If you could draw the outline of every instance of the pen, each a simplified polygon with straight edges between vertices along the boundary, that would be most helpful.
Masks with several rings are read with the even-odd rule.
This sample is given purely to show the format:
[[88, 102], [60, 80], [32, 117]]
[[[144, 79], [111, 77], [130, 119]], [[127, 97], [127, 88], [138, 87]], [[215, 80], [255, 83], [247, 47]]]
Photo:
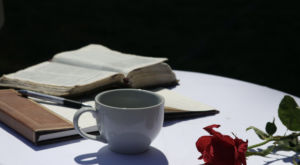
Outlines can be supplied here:
[[36, 92], [27, 90], [18, 90], [18, 92], [24, 96], [29, 96], [35, 98], [36, 98], [53, 102], [67, 107], [76, 108], [87, 107], [91, 107], [90, 105], [84, 104], [80, 102], [63, 98], [61, 97], [53, 96]]

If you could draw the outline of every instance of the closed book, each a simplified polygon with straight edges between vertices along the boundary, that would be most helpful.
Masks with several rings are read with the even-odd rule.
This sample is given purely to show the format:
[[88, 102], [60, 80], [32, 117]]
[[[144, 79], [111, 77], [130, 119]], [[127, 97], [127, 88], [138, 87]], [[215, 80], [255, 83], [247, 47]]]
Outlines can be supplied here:
[[[27, 98], [21, 96], [17, 91], [10, 89], [3, 90], [0, 90], [0, 121], [37, 145], [50, 143], [80, 137], [74, 128], [72, 123], [74, 114], [76, 113], [78, 109], [67, 107], [37, 99], [31, 97]], [[212, 107], [182, 95], [174, 91], [162, 88], [153, 91], [165, 98], [165, 120], [184, 119], [218, 114], [219, 111]], [[88, 113], [81, 116], [79, 126], [86, 132], [93, 133], [98, 131], [96, 121], [92, 114]], [[83, 102], [93, 107], [95, 103], [93, 100], [88, 99]]]
[[6, 89], [4, 90], [0, 90], [0, 122], [2, 122], [23, 136], [27, 139], [36, 144], [40, 143], [38, 140], [41, 135], [63, 131], [69, 130], [73, 129], [73, 124], [69, 121], [52, 112], [47, 108], [31, 100], [21, 96], [17, 91], [10, 89]]

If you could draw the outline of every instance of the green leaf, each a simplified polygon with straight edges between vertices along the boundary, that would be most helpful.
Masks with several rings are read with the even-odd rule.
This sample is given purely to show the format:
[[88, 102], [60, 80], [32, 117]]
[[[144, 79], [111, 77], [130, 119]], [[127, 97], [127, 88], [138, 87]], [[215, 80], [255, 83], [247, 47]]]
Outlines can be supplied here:
[[253, 129], [260, 139], [264, 140], [268, 138], [269, 136], [269, 135], [257, 128], [253, 126], [251, 126], [247, 128], [246, 131], [251, 130], [249, 129]]
[[298, 165], [298, 161], [297, 163], [296, 158], [293, 158], [293, 163], [294, 165]]
[[295, 156], [294, 155], [293, 160], [294, 165], [299, 165], [300, 163], [298, 160], [300, 159], [300, 157], [297, 158], [297, 156]]
[[284, 96], [279, 106], [278, 113], [279, 117], [281, 121], [289, 130], [294, 131], [300, 131], [300, 109], [294, 99], [290, 96]]
[[276, 132], [277, 128], [274, 122], [276, 120], [274, 119], [272, 123], [270, 122], [267, 123], [265, 129], [268, 134], [272, 136], [275, 132]]
[[275, 142], [276, 146], [276, 150], [279, 151], [291, 151], [300, 152], [300, 144], [296, 144], [298, 143], [295, 141], [299, 140], [296, 138], [298, 137], [292, 139], [288, 139], [282, 140]]

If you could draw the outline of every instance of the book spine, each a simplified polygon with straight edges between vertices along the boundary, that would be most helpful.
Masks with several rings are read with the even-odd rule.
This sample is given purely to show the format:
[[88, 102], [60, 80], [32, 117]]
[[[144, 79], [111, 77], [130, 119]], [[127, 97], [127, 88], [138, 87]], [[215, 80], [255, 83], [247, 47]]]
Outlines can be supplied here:
[[[6, 125], [14, 130], [23, 136], [27, 139], [36, 144], [36, 136], [35, 132], [24, 124], [17, 120], [12, 116], [5, 112], [1, 107], [6, 105], [2, 105], [5, 104], [0, 102], [0, 121], [4, 123]], [[8, 108], [9, 110], [9, 107]]]

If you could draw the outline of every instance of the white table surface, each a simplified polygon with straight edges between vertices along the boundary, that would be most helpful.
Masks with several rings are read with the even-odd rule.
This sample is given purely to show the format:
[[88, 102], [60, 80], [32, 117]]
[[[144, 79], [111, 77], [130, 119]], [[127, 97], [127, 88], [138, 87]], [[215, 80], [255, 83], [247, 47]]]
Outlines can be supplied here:
[[[274, 116], [278, 129], [276, 134], [283, 134], [286, 130], [279, 120], [277, 113], [278, 106], [281, 100], [286, 93], [266, 87], [237, 80], [206, 74], [180, 71], [176, 71], [176, 75], [180, 80], [180, 85], [173, 89], [182, 94], [214, 107], [221, 112], [214, 116], [185, 120], [181, 120], [170, 122], [165, 122], [164, 126], [157, 138], [153, 141], [151, 149], [143, 154], [135, 155], [124, 155], [113, 153], [107, 148], [106, 144], [90, 140], [80, 139], [42, 146], [34, 146], [29, 142], [1, 123], [0, 124], [0, 165], [29, 165], [40, 164], [47, 165], [64, 164], [68, 165], [75, 164], [91, 164], [112, 165], [116, 164], [129, 165], [142, 164], [169, 165], [196, 165], [204, 163], [197, 159], [200, 155], [195, 146], [195, 143], [200, 136], [209, 134], [203, 130], [203, 127], [213, 124], [219, 124], [222, 126], [216, 130], [224, 134], [232, 135], [233, 133], [244, 140], [249, 139], [249, 145], [258, 143], [262, 141], [251, 131], [244, 131], [249, 126], [255, 126], [264, 130], [265, 123], [273, 120]], [[254, 156], [247, 159], [247, 165], [256, 165], [269, 164], [273, 165], [286, 164], [291, 164], [293, 152], [279, 152], [275, 155], [271, 155], [267, 158]], [[299, 105], [300, 99], [294, 96]]]

